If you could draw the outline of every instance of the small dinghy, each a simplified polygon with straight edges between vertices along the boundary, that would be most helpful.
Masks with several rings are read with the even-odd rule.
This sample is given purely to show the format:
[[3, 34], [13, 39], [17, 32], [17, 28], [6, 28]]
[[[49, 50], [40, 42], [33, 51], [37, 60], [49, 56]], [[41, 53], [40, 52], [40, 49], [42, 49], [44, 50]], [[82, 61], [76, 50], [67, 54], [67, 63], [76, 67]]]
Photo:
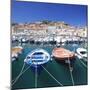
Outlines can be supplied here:
[[12, 61], [14, 61], [18, 58], [18, 54], [16, 53], [12, 53]]
[[75, 54], [72, 52], [66, 49], [62, 48], [54, 48], [53, 52], [52, 53], [53, 58], [54, 57], [56, 61], [59, 61], [67, 63], [67, 61], [68, 59], [73, 61], [75, 57]]
[[11, 49], [12, 53], [12, 61], [16, 60], [18, 57], [20, 53], [21, 55], [23, 48], [21, 46], [17, 46], [15, 47], [14, 47]]
[[77, 51], [77, 57], [80, 59], [87, 58], [87, 50], [84, 48], [77, 48], [76, 53]]
[[34, 50], [27, 55], [24, 61], [26, 63], [33, 66], [38, 66], [46, 63], [50, 60], [50, 56], [48, 52], [46, 50], [42, 49], [36, 49]]

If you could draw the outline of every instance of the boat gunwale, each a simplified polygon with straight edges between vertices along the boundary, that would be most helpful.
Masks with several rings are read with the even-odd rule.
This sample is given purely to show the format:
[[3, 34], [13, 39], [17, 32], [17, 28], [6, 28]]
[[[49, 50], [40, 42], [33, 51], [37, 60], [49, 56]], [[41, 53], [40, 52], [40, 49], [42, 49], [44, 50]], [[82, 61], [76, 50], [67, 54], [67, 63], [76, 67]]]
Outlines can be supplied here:
[[41, 48], [36, 48], [38, 49], [35, 49], [28, 53], [25, 59], [24, 58], [24, 62], [28, 64], [27, 61], [30, 61], [32, 59], [27, 60], [29, 59], [26, 59], [27, 57], [32, 55], [37, 51], [38, 53], [38, 50], [43, 51], [45, 51], [45, 54], [47, 54], [48, 58], [45, 62], [45, 59], [43, 63], [43, 60], [42, 63], [38, 64], [39, 63], [35, 64], [35, 63], [31, 65], [41, 65], [46, 63], [50, 60], [50, 56], [48, 52], [45, 50]]
[[[75, 57], [75, 53], [73, 53], [73, 52], [68, 50], [64, 48], [54, 48], [52, 52], [52, 55], [55, 59], [63, 61], [61, 60], [67, 60], [68, 59], [73, 60]], [[70, 52], [68, 53], [72, 55], [68, 55], [64, 56], [62, 53], [63, 56], [57, 56], [59, 55], [55, 56], [54, 53], [55, 49], [62, 49], [66, 51], [64, 52]]]

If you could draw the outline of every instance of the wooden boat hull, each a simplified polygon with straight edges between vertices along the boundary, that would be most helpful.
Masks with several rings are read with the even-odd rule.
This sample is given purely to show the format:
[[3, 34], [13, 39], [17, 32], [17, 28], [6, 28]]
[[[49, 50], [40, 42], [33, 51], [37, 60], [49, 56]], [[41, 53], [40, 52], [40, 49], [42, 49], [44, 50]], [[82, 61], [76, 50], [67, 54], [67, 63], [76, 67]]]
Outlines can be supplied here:
[[56, 60], [62, 61], [69, 60], [67, 59], [71, 60], [75, 59], [75, 56], [69, 57], [70, 58], [66, 57], [63, 58], [59, 57], [60, 58], [53, 56]]
[[63, 48], [55, 48], [52, 53], [53, 59], [54, 57], [56, 61], [60, 62], [64, 62], [64, 63], [68, 61], [69, 60], [71, 61], [69, 62], [73, 62], [74, 59], [75, 61], [75, 54], [72, 52]]

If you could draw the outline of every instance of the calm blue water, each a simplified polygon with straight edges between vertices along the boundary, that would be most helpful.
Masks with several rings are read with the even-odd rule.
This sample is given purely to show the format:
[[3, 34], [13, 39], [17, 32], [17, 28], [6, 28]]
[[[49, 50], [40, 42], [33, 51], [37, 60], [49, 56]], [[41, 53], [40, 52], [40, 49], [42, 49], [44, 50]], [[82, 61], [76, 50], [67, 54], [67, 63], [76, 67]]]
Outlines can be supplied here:
[[[49, 72], [60, 82], [65, 86], [72, 86], [72, 82], [70, 74], [69, 68], [68, 66], [61, 63], [56, 62], [54, 59], [51, 61], [50, 61], [45, 65], [43, 65], [44, 68], [48, 70], [48, 72]], [[52, 51], [55, 46], [45, 46], [47, 45], [43, 46], [37, 45], [24, 44], [22, 45], [24, 49], [22, 54], [18, 56], [18, 61], [16, 61], [12, 62], [12, 80], [16, 78], [19, 74], [24, 63], [24, 60], [27, 54], [31, 51], [37, 48], [42, 48], [48, 51], [48, 52], [51, 56]], [[21, 76], [17, 81], [12, 87], [12, 89], [18, 89], [31, 88], [35, 88], [35, 73], [33, 68], [29, 68], [26, 72], [21, 75]], [[86, 85], [87, 83], [87, 68], [83, 66], [83, 65], [77, 57], [73, 65], [73, 72], [72, 72], [75, 85]], [[58, 86], [59, 87], [60, 85], [46, 72], [43, 68], [39, 68], [39, 72], [37, 76], [37, 88], [48, 87], [54, 87]], [[72, 51], [74, 51], [79, 47], [85, 47], [86, 49], [86, 45], [85, 44], [77, 45], [68, 44], [68, 45], [61, 46], [68, 49]], [[87, 65], [87, 63], [83, 60], [82, 60], [85, 65]], [[29, 66], [27, 65], [25, 65], [25, 69], [24, 70]], [[15, 46], [18, 44], [13, 44], [13, 46]]]

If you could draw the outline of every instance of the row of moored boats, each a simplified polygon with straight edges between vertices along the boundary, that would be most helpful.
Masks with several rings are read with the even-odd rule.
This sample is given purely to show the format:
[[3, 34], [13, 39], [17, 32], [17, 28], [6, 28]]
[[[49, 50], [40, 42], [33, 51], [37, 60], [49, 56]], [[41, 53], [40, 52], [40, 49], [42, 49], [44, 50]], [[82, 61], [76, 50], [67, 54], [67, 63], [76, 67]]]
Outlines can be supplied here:
[[[46, 50], [39, 48], [32, 51], [28, 53], [28, 54], [24, 60], [25, 63], [33, 66], [38, 66], [46, 63], [51, 60], [53, 60], [50, 58], [55, 58], [55, 60], [60, 61], [67, 63], [69, 59], [71, 61], [71, 63], [74, 59], [76, 55], [79, 59], [87, 58], [87, 50], [83, 48], [78, 48], [76, 51], [76, 53], [66, 49], [59, 47], [56, 48], [54, 48], [52, 52], [52, 55], [49, 54]], [[17, 59], [20, 53], [21, 55], [23, 48], [20, 46], [16, 46], [18, 47], [13, 47], [12, 50], [12, 61], [16, 60], [16, 57]]]

